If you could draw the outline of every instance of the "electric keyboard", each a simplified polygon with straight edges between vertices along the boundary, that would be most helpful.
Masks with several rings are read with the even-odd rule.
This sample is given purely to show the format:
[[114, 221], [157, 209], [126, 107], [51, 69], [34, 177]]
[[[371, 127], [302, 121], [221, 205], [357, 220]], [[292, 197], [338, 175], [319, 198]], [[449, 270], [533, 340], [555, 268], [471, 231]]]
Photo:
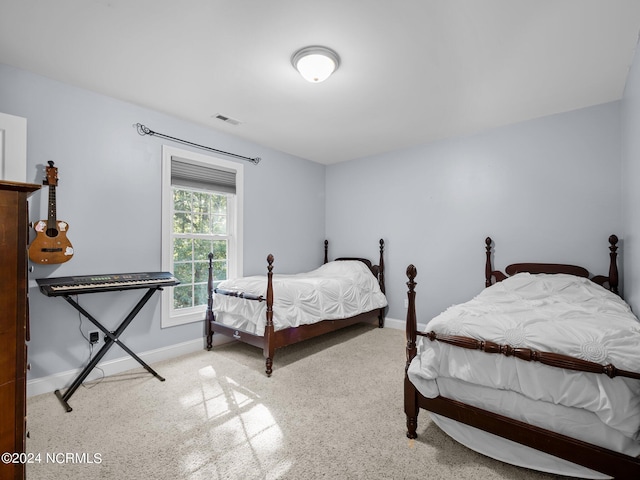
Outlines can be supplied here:
[[[73, 411], [68, 402], [71, 397], [112, 346], [116, 344], [126, 352], [149, 372], [161, 381], [166, 381], [122, 342], [119, 338], [150, 298], [163, 287], [177, 285], [181, 283], [169, 272], [143, 272], [139, 273], [107, 274], [36, 279], [42, 293], [50, 297], [61, 297], [105, 334], [104, 344], [85, 366], [64, 394], [60, 389], [54, 392], [67, 412]], [[126, 290], [143, 288], [147, 290], [138, 302], [121, 322], [115, 330], [108, 329], [84, 308], [80, 306], [75, 295], [79, 294]]]
[[149, 288], [157, 288], [178, 285], [180, 282], [169, 272], [143, 272], [139, 273], [107, 274], [36, 279], [42, 293], [50, 297], [56, 296], [71, 295], [109, 291], [116, 291], [132, 289]]

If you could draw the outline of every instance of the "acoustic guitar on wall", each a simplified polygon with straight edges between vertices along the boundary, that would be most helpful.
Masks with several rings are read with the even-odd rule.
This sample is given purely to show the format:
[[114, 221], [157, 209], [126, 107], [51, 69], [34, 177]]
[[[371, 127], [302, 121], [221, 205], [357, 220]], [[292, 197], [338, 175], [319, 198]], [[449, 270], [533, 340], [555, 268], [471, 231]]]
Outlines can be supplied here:
[[29, 247], [29, 259], [35, 263], [44, 264], [57, 264], [66, 262], [72, 258], [74, 251], [72, 245], [67, 237], [68, 223], [57, 219], [56, 216], [56, 189], [58, 182], [58, 170], [54, 165], [54, 161], [48, 161], [49, 166], [46, 169], [45, 179], [42, 184], [49, 186], [48, 219], [38, 221], [34, 226], [36, 233], [36, 237]]

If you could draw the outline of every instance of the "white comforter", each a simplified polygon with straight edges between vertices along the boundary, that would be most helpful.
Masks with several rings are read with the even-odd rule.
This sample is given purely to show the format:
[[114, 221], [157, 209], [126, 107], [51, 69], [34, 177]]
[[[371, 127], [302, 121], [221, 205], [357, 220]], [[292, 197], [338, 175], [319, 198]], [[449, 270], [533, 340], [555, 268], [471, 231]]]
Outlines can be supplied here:
[[[467, 303], [451, 307], [427, 324], [427, 330], [445, 334], [460, 335], [543, 351], [561, 353], [601, 364], [613, 363], [619, 369], [640, 372], [640, 323], [623, 299], [587, 279], [563, 274], [548, 275], [520, 273], [488, 288]], [[441, 391], [449, 380], [510, 392], [527, 399], [585, 410], [629, 439], [637, 439], [640, 428], [640, 381], [618, 377], [611, 379], [605, 375], [575, 372], [495, 354], [490, 354], [420, 339], [417, 356], [413, 360], [408, 371], [409, 377], [425, 397], [448, 396]], [[498, 413], [509, 414], [516, 402], [512, 399], [493, 403], [490, 409]], [[443, 379], [440, 387], [437, 379]]]
[[[310, 272], [290, 275], [274, 274], [273, 279], [274, 302], [273, 307], [274, 330], [279, 330], [329, 319], [341, 319], [387, 306], [386, 297], [381, 291], [377, 280], [366, 265], [359, 261], [345, 261], [330, 262]], [[259, 302], [223, 295], [214, 295], [214, 312], [217, 322], [263, 336], [266, 322], [266, 302]], [[221, 282], [218, 288], [266, 296], [267, 276], [251, 276]]]

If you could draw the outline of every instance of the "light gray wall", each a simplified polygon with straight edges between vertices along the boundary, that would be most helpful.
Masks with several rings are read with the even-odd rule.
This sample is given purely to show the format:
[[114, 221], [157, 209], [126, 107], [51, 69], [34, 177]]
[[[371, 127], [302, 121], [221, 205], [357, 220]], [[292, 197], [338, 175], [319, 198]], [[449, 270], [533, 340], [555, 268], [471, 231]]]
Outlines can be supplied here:
[[[584, 265], [594, 273], [607, 273], [607, 235], [617, 233], [622, 239], [625, 294], [634, 304], [633, 286], [640, 282], [629, 261], [639, 249], [636, 215], [640, 143], [632, 134], [640, 125], [640, 75], [636, 58], [622, 103], [616, 102], [500, 128], [480, 134], [325, 167], [156, 112], [64, 84], [0, 64], [0, 111], [28, 118], [28, 181], [42, 183], [42, 165], [52, 159], [60, 169], [58, 216], [70, 223], [69, 237], [77, 251], [72, 261], [57, 267], [37, 267], [31, 278], [77, 274], [159, 270], [160, 266], [160, 152], [163, 139], [139, 136], [132, 125], [138, 121], [160, 132], [232, 152], [264, 158], [259, 166], [245, 165], [245, 274], [263, 273], [267, 252], [276, 255], [276, 271], [287, 273], [308, 270], [320, 263], [325, 232], [331, 243], [330, 256], [357, 255], [377, 259], [379, 238], [386, 239], [386, 278], [391, 318], [405, 318], [406, 266], [412, 262], [418, 267], [418, 318], [423, 323], [453, 303], [466, 300], [484, 288], [484, 238], [490, 234], [496, 242], [495, 266], [500, 269], [512, 261], [560, 261]], [[78, 332], [79, 317], [63, 300], [47, 298], [31, 287], [30, 379], [77, 368], [87, 357], [87, 346]], [[137, 353], [201, 337], [202, 324], [159, 329], [159, 299], [153, 299], [127, 332], [127, 344]], [[135, 292], [80, 296], [81, 303], [99, 318], [120, 318], [139, 298]], [[32, 199], [31, 220], [46, 218], [46, 188]], [[621, 131], [625, 131], [623, 173]], [[123, 356], [115, 346], [108, 358]], [[624, 173], [625, 201], [619, 187]]]
[[[273, 252], [276, 260], [275, 271], [285, 273], [309, 270], [320, 265], [323, 257], [325, 166], [298, 158], [166, 115], [0, 64], [0, 111], [28, 118], [27, 181], [42, 184], [44, 164], [51, 159], [59, 169], [59, 185], [57, 189], [57, 215], [70, 224], [68, 236], [76, 251], [72, 261], [56, 266], [36, 266], [31, 278], [30, 299], [31, 339], [29, 344], [30, 380], [78, 368], [88, 358], [88, 346], [78, 331], [80, 321], [77, 312], [62, 299], [45, 297], [38, 290], [33, 279], [42, 277], [161, 270], [161, 147], [163, 143], [186, 149], [191, 148], [152, 136], [139, 136], [132, 124], [139, 122], [159, 132], [226, 151], [263, 159], [259, 165], [245, 164], [244, 274], [266, 273], [266, 255]], [[154, 296], [122, 337], [125, 344], [138, 353], [202, 337], [203, 325], [199, 323], [165, 329], [160, 329], [159, 296]], [[141, 291], [78, 296], [80, 304], [113, 329], [141, 296]], [[47, 187], [32, 197], [30, 220], [47, 218]], [[125, 353], [115, 346], [104, 359], [124, 357]], [[85, 320], [84, 325], [95, 329]]]
[[637, 314], [640, 310], [640, 51], [636, 49], [635, 57], [628, 76], [622, 103], [623, 132], [622, 137], [623, 149], [622, 153], [623, 173], [622, 179], [623, 193], [622, 205], [624, 226], [624, 272], [625, 298]]
[[608, 270], [608, 238], [611, 233], [622, 234], [620, 181], [621, 177], [620, 104], [616, 102], [507, 126], [473, 136], [434, 143], [424, 146], [329, 166], [327, 170], [326, 190], [327, 237], [332, 240], [337, 254], [374, 254], [377, 238], [384, 238], [387, 246], [386, 281], [390, 318], [405, 319], [406, 267], [411, 262], [417, 267], [417, 301], [419, 322], [424, 323], [452, 304], [467, 300], [484, 288], [484, 238], [489, 235], [495, 240], [495, 268], [502, 269], [510, 263], [526, 261], [571, 263], [586, 266], [593, 274], [606, 274]]

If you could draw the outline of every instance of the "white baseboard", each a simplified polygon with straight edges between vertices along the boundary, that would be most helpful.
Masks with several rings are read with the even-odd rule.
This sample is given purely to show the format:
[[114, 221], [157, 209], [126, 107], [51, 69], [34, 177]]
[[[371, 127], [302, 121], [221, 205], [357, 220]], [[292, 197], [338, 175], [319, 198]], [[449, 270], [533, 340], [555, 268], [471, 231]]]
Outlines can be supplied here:
[[[177, 357], [205, 349], [205, 337], [141, 353], [136, 355], [149, 364]], [[44, 377], [28, 380], [27, 385], [27, 397], [52, 392], [58, 389], [63, 389], [72, 383], [82, 369], [80, 368]], [[98, 379], [102, 377], [117, 374], [140, 367], [139, 363], [130, 356], [123, 357], [99, 363], [92, 371], [85, 380], [86, 382]], [[232, 339], [217, 335], [214, 339], [214, 346], [232, 341]]]
[[401, 329], [405, 329], [406, 321], [385, 317], [384, 323], [384, 327], [386, 328]]
[[[30, 380], [27, 383], [27, 397], [48, 393], [67, 387], [77, 376], [81, 372], [81, 368]], [[204, 349], [205, 338], [197, 339], [137, 354], [142, 359], [149, 364], [177, 357]], [[95, 369], [86, 377], [86, 382], [98, 379], [102, 377], [118, 374], [141, 366], [139, 363], [130, 356], [123, 357], [99, 363]], [[385, 322], [385, 328], [405, 330], [406, 321], [386, 317]], [[214, 346], [234, 340], [220, 335], [214, 335]], [[425, 328], [419, 324], [418, 329]]]
[[[385, 320], [385, 328], [391, 328], [396, 329], [405, 330], [406, 326], [406, 320], [402, 320], [394, 319], [386, 317]], [[422, 324], [418, 323], [417, 328], [418, 331], [426, 331], [426, 324]]]

